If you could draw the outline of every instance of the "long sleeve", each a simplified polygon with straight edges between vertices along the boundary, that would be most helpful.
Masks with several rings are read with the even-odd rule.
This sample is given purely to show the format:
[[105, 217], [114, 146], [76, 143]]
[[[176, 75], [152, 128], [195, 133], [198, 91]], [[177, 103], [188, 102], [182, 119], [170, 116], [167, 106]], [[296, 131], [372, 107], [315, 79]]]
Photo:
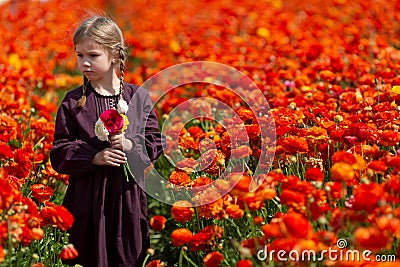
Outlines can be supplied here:
[[78, 126], [76, 121], [70, 112], [71, 110], [66, 99], [65, 98], [58, 110], [56, 120], [53, 146], [50, 152], [50, 160], [53, 167], [57, 172], [65, 174], [82, 173], [93, 170], [96, 167], [91, 163], [94, 156], [98, 151], [84, 141], [77, 139], [78, 133]]
[[143, 88], [139, 88], [132, 98], [129, 104], [128, 117], [130, 123], [126, 131], [125, 136], [132, 141], [133, 147], [131, 151], [128, 151], [128, 160], [132, 165], [140, 164], [143, 169], [151, 164], [163, 153], [164, 139], [159, 129], [158, 122], [153, 106], [152, 102], [147, 91]]

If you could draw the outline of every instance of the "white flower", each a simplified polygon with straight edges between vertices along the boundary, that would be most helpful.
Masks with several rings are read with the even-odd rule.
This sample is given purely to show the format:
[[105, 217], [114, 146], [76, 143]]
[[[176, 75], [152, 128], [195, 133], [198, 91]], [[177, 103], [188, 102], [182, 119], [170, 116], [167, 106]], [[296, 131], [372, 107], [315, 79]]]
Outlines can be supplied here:
[[101, 119], [99, 118], [95, 125], [95, 133], [99, 140], [104, 141], [108, 140], [108, 137], [109, 133]]
[[127, 113], [129, 107], [126, 101], [122, 99], [121, 98], [118, 102], [117, 106], [117, 110], [119, 113], [126, 114], [126, 111]]

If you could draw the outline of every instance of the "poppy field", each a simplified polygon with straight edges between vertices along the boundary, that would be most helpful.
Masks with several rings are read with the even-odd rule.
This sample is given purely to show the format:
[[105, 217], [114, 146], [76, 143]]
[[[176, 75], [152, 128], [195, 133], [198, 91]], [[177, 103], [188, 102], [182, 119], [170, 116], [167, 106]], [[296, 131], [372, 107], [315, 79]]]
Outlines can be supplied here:
[[[185, 63], [193, 63], [194, 68], [171, 70], [168, 83], [149, 84], [161, 128], [166, 140], [165, 154], [147, 172], [147, 182], [153, 189], [147, 198], [152, 243], [143, 266], [151, 267], [172, 266], [237, 266], [399, 266], [400, 206], [400, 2], [393, 0], [331, 0], [193, 1], [165, 0], [149, 1], [93, 0], [84, 1], [70, 0], [10, 0], [1, 3], [0, 42], [0, 186], [0, 266], [63, 267], [62, 259], [72, 259], [79, 253], [69, 241], [67, 231], [74, 224], [74, 217], [61, 204], [69, 178], [52, 169], [49, 159], [57, 107], [66, 92], [82, 84], [82, 75], [77, 71], [72, 38], [75, 27], [91, 14], [108, 15], [116, 21], [123, 31], [129, 50], [128, 68], [125, 72], [125, 81], [141, 85], [165, 69]], [[240, 73], [237, 80], [230, 70]]]

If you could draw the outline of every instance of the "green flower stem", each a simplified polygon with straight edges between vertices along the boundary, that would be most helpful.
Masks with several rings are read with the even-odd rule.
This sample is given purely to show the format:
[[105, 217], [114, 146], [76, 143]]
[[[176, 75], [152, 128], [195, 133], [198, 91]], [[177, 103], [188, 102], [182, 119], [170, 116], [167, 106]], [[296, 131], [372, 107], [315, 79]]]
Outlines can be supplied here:
[[[197, 267], [199, 266], [193, 262], [187, 255], [185, 251], [184, 247], [182, 247], [181, 251], [183, 255], [188, 262], [188, 264], [189, 262], [192, 266]], [[181, 264], [181, 261], [179, 266], [183, 266]]]
[[151, 254], [147, 254], [143, 262], [142, 267], [145, 267], [146, 264], [148, 259], [149, 259], [150, 255]]

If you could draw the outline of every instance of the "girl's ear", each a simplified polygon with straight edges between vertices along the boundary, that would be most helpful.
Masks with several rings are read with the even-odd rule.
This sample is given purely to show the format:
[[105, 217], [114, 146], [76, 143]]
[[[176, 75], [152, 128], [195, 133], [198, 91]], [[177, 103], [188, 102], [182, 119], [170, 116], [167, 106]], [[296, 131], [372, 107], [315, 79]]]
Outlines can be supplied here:
[[119, 61], [119, 53], [117, 52], [112, 54], [114, 55], [113, 56], [112, 63], [118, 63]]

